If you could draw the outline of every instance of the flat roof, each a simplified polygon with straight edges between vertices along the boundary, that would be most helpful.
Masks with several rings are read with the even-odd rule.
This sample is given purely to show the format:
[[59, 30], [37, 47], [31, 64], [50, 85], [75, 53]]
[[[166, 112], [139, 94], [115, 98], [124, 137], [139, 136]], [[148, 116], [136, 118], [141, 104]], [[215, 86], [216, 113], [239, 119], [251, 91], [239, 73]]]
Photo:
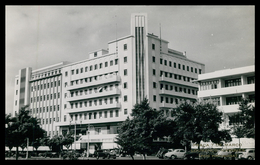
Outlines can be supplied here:
[[256, 72], [255, 71], [255, 65], [250, 65], [252, 66], [248, 66], [236, 68], [229, 69], [219, 70], [212, 72], [202, 74], [198, 75], [198, 79], [197, 82], [204, 80], [213, 79], [224, 77], [226, 77], [240, 75], [248, 74]]

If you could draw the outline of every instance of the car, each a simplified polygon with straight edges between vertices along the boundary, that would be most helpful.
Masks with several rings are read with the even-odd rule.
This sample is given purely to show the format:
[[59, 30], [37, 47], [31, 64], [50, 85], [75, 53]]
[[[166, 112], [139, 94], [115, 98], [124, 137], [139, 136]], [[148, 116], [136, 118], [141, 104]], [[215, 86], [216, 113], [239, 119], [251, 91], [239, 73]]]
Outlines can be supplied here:
[[235, 160], [237, 156], [235, 152], [236, 151], [231, 151], [221, 150], [217, 152], [215, 156], [214, 154], [214, 159], [218, 159], [231, 160]]
[[184, 155], [184, 160], [194, 160], [199, 159], [199, 152], [195, 152], [189, 151], [190, 152], [186, 152]]
[[253, 160], [255, 159], [255, 149], [246, 149], [243, 151], [239, 151], [238, 154], [239, 154], [238, 159], [242, 159]]
[[98, 160], [101, 156], [103, 159], [108, 158], [108, 159], [111, 158], [116, 159], [116, 155], [114, 151], [112, 149], [110, 152], [110, 149], [99, 149], [101, 150], [96, 150], [94, 153], [94, 155], [97, 159]]
[[171, 149], [169, 150], [164, 148], [160, 148], [160, 149], [156, 155], [159, 159], [163, 159], [165, 154], [165, 153], [173, 151], [173, 149]]
[[167, 152], [164, 156], [165, 158], [174, 159], [179, 158], [180, 159], [184, 158], [185, 150], [183, 149], [174, 149], [173, 151], [169, 152]]

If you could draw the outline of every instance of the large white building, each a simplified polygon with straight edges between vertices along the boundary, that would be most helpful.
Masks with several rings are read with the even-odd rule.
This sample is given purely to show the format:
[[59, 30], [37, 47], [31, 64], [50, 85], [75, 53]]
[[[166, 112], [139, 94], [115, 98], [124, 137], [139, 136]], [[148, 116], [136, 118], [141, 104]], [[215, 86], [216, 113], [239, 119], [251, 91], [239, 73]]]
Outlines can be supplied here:
[[[76, 142], [76, 148], [86, 149], [88, 140], [90, 143], [90, 151], [94, 151], [95, 147], [106, 148], [113, 148], [117, 146], [114, 141], [116, 136], [119, 125], [122, 122], [130, 115], [134, 104], [139, 103], [146, 97], [149, 101], [152, 108], [164, 110], [167, 115], [168, 109], [172, 108], [182, 100], [196, 100], [197, 97], [198, 85], [192, 81], [198, 79], [198, 75], [204, 73], [205, 65], [187, 58], [186, 54], [172, 49], [168, 48], [168, 42], [153, 34], [148, 33], [147, 20], [147, 15], [142, 13], [131, 15], [131, 34], [108, 42], [107, 48], [90, 52], [88, 59], [72, 63], [61, 63], [32, 71], [29, 67], [26, 81], [28, 88], [28, 98], [26, 104], [30, 104], [31, 114], [40, 118], [42, 126], [50, 136], [57, 134], [65, 134], [69, 131], [76, 131], [76, 135], [81, 135], [80, 139]], [[14, 111], [18, 112], [20, 103], [17, 102]], [[15, 88], [19, 91], [19, 81]], [[19, 95], [14, 99], [19, 101]], [[87, 128], [89, 128], [89, 135], [87, 135]]]
[[249, 98], [252, 105], [254, 105], [255, 99], [255, 66], [253, 65], [249, 66], [237, 68], [221, 70], [213, 72], [203, 74], [199, 75], [197, 81], [199, 84], [199, 88], [198, 97], [204, 100], [211, 100], [218, 105], [218, 109], [224, 113], [224, 121], [220, 127], [224, 129], [229, 129], [231, 125], [237, 122], [233, 115], [240, 111], [238, 103], [241, 101], [241, 98]]

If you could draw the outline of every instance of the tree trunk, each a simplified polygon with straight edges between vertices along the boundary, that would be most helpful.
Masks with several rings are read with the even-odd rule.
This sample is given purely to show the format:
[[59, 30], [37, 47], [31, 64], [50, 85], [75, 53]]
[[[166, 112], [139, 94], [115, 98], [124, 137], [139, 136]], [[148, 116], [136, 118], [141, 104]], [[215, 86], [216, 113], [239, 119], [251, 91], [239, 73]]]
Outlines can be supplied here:
[[130, 155], [132, 159], [133, 161], [134, 159], [134, 158], [132, 154], [130, 154]]
[[18, 160], [18, 155], [19, 157], [18, 153], [19, 155], [18, 151], [18, 147], [20, 146], [17, 146], [16, 149], [16, 160]]
[[145, 153], [141, 154], [143, 155], [143, 160], [147, 160], [146, 159]]
[[200, 141], [198, 144], [198, 149], [200, 152]]

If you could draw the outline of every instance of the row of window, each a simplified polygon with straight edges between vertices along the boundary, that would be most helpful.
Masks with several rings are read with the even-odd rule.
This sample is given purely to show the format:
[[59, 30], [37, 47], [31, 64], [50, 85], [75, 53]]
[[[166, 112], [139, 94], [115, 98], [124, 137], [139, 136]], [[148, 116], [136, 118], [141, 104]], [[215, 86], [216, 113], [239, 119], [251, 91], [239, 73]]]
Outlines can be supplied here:
[[[180, 75], [167, 72], [163, 71], [160, 71], [160, 77], [163, 77], [161, 76], [166, 77], [173, 78], [173, 74], [174, 75], [174, 79], [179, 80], [181, 80], [189, 82], [197, 79], [194, 78]], [[156, 75], [156, 71], [157, 70], [153, 69], [153, 75]]]
[[[166, 96], [161, 96], [160, 99], [160, 103], [165, 103], [163, 102], [173, 104], [179, 104], [181, 102], [187, 100], [182, 98], [177, 98]], [[157, 99], [156, 95], [153, 95], [153, 101], [156, 102], [157, 100]]]
[[31, 103], [41, 101], [49, 100], [50, 98], [50, 100], [58, 98], [57, 99], [61, 98], [60, 97], [60, 93], [59, 91], [56, 95], [56, 93], [52, 94], [39, 96], [35, 97], [31, 97]]
[[30, 113], [35, 114], [36, 112], [36, 114], [44, 112], [42, 113], [44, 113], [46, 109], [46, 112], [50, 111], [51, 113], [53, 109], [54, 113], [56, 110], [56, 108], [58, 112], [60, 110], [60, 106], [58, 104], [57, 106], [53, 105], [54, 106], [49, 106], [36, 108], [30, 109]]
[[[175, 92], [182, 92], [190, 94], [192, 93], [193, 95], [197, 95], [197, 90], [191, 89], [188, 88], [175, 86]], [[163, 89], [172, 91], [173, 89], [173, 85], [164, 84], [160, 83], [160, 90], [161, 90]], [[153, 82], [153, 88], [156, 88], [157, 87], [157, 83], [155, 82]]]
[[[99, 69], [103, 68], [103, 63], [99, 63], [99, 66], [98, 64], [87, 66], [86, 65], [85, 69], [83, 67], [79, 69], [72, 69], [71, 71], [71, 75], [82, 73], [85, 71], [86, 72]], [[114, 59], [116, 60], [110, 60], [110, 66], [117, 65], [118, 63], [118, 59]], [[108, 67], [108, 62], [106, 62], [108, 61], [104, 62], [104, 67]], [[65, 75], [66, 76], [68, 76], [68, 72], [66, 70]]]
[[[114, 98], [112, 97], [111, 96], [108, 100], [108, 98], [100, 99], [95, 99], [87, 101], [84, 101], [84, 107], [88, 107], [89, 105], [89, 107], [93, 106], [91, 105], [96, 106], [104, 104], [113, 104], [113, 102]], [[73, 109], [75, 104], [75, 108], [81, 108], [83, 107], [83, 102], [73, 102], [71, 103], [70, 104], [71, 109]], [[115, 97], [115, 102], [118, 103], [119, 103], [118, 98], [119, 100], [119, 97]], [[66, 105], [65, 103], [64, 109], [66, 109]], [[126, 102], [127, 100], [127, 95], [126, 97]], [[109, 103], [108, 101], [109, 99]]]
[[56, 118], [56, 122], [59, 122], [59, 117], [54, 118], [56, 117], [51, 118], [41, 119], [41, 124], [51, 124], [53, 120], [54, 123]]
[[[93, 112], [88, 112], [84, 113], [74, 114], [75, 115], [71, 114], [70, 117], [71, 121], [76, 120], [74, 121], [90, 120], [95, 119], [108, 118], [119, 117], [119, 110], [107, 110], [103, 111]], [[64, 122], [68, 121], [67, 120], [67, 115], [64, 115]], [[128, 113], [126, 108], [125, 110], [124, 108], [124, 114], [126, 115]]]
[[[177, 68], [177, 63], [175, 62], [164, 60], [161, 58], [160, 59], [160, 64], [163, 65], [176, 68], [192, 72], [193, 74], [193, 72], [197, 73], [199, 69], [199, 74], [203, 73], [202, 72], [202, 70], [200, 69], [195, 68], [188, 66], [182, 65], [178, 63], [178, 67]], [[152, 62], [155, 63], [156, 61], [156, 59], [154, 55], [152, 58]]]
[[[117, 72], [111, 72], [110, 74], [106, 74], [97, 76], [94, 76], [82, 79], [75, 80], [70, 82], [70, 84], [72, 87], [75, 83], [75, 85], [86, 83], [94, 81], [92, 80], [96, 81], [101, 80], [105, 78], [105, 79], [110, 78], [117, 75], [119, 73]], [[66, 81], [65, 83], [65, 87], [67, 87], [68, 83]], [[124, 71], [125, 75], [127, 75], [127, 71], [128, 70]]]
[[45, 77], [49, 76], [53, 76], [53, 75], [61, 73], [61, 72], [60, 68], [59, 70], [49, 71], [44, 73], [33, 75], [32, 74], [32, 79], [37, 78]]
[[[92, 90], [93, 92], [94, 93], [102, 93], [104, 91], [113, 90], [113, 89], [115, 85], [115, 89], [118, 89], [118, 84], [113, 85], [112, 83], [110, 86], [109, 84], [109, 88], [108, 90], [108, 85], [96, 87], [92, 88], [84, 89], [84, 93], [85, 95], [90, 94], [92, 94]], [[70, 92], [70, 96], [73, 97], [75, 92], [76, 97], [77, 96], [79, 96], [83, 95], [83, 90], [78, 90], [76, 91], [72, 91]], [[66, 92], [64, 96], [65, 98], [67, 97], [67, 93]]]
[[60, 80], [59, 80], [57, 81], [56, 81], [48, 83], [41, 84], [39, 85], [31, 86], [31, 91], [42, 90], [43, 89], [50, 88], [58, 86], [60, 86]]

